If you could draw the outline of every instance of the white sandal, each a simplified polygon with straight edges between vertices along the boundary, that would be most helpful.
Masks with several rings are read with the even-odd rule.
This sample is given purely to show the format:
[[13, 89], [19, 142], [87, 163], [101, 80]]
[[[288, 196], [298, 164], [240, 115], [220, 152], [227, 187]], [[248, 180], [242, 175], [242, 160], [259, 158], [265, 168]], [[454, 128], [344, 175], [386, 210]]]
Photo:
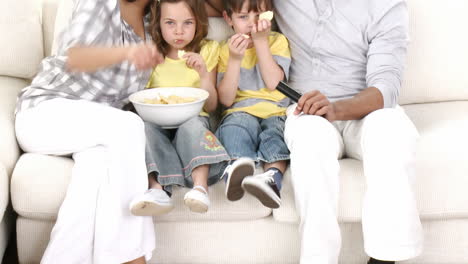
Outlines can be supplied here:
[[193, 187], [193, 189], [186, 193], [184, 197], [184, 203], [191, 211], [199, 213], [206, 213], [210, 204], [209, 196], [208, 195], [208, 191], [202, 186], [198, 185]]

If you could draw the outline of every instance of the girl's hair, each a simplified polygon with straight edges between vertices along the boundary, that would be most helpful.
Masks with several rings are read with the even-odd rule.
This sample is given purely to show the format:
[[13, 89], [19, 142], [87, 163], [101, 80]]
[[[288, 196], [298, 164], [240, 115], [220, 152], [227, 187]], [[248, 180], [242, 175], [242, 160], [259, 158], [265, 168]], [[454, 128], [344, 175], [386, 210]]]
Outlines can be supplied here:
[[265, 8], [266, 9], [261, 11], [273, 10], [273, 6], [271, 0], [227, 0], [223, 0], [223, 3], [224, 9], [229, 17], [231, 17], [233, 12], [240, 12], [242, 9], [243, 4], [247, 1], [249, 2], [248, 12], [253, 11], [258, 13], [261, 8], [263, 4]]
[[[153, 3], [155, 0], [151, 0], [147, 5], [145, 8], [145, 14], [149, 14], [150, 12], [150, 8]], [[128, 2], [132, 3], [138, 1], [136, 0], [125, 0]]]
[[207, 36], [208, 30], [208, 18], [205, 9], [204, 4], [204, 0], [157, 0], [152, 4], [151, 9], [151, 13], [150, 32], [154, 42], [161, 53], [165, 56], [169, 53], [169, 44], [163, 39], [161, 29], [161, 5], [164, 3], [172, 3], [185, 2], [188, 6], [193, 14], [196, 22], [196, 28], [195, 35], [192, 41], [184, 48], [184, 50], [198, 53], [200, 51], [201, 45], [202, 40]]

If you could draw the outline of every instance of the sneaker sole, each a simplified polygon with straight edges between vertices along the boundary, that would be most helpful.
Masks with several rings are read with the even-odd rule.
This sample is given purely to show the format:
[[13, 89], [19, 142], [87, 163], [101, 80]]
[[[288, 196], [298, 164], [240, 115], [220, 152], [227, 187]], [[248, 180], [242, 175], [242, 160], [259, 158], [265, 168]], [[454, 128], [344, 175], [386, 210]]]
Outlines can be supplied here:
[[228, 200], [232, 201], [236, 201], [241, 199], [244, 195], [244, 191], [241, 185], [243, 180], [246, 176], [253, 175], [253, 174], [255, 170], [254, 166], [251, 166], [251, 164], [244, 164], [239, 166], [238, 166], [236, 170], [232, 173], [230, 178], [228, 178], [226, 190], [226, 195]]
[[242, 185], [242, 186], [245, 190], [246, 191], [255, 197], [265, 206], [270, 208], [275, 209], [279, 208], [281, 204], [281, 201], [275, 199], [268, 195], [266, 191], [254, 185], [252, 185], [247, 183]]
[[184, 204], [190, 209], [190, 211], [198, 213], [206, 213], [208, 210], [208, 205], [196, 199], [188, 198], [184, 200]]
[[132, 206], [131, 211], [132, 214], [138, 216], [158, 216], [166, 214], [173, 210], [174, 206], [172, 205], [166, 205], [158, 204], [146, 201], [141, 201]]

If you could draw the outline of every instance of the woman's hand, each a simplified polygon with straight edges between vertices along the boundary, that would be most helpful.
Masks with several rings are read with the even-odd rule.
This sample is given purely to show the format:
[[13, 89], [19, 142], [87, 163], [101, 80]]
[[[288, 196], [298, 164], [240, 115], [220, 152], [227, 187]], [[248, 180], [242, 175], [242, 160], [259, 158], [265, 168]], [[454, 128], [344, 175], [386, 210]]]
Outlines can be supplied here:
[[127, 60], [131, 62], [139, 70], [144, 70], [148, 69], [153, 68], [164, 61], [163, 57], [158, 51], [154, 44], [144, 43], [139, 44], [128, 46], [127, 56]]
[[229, 49], [230, 53], [230, 58], [240, 60], [244, 57], [245, 52], [249, 44], [250, 40], [243, 35], [244, 34], [237, 33], [230, 38], [228, 42]]
[[271, 21], [270, 21], [266, 19], [262, 19], [257, 22], [257, 23], [252, 29], [251, 36], [252, 34], [252, 39], [254, 42], [258, 40], [267, 40], [269, 35], [271, 31]]
[[201, 79], [206, 78], [208, 73], [207, 68], [205, 62], [203, 58], [200, 54], [192, 52], [187, 52], [181, 57], [187, 59], [186, 61], [186, 65], [191, 68], [198, 72], [198, 75], [199, 73]]

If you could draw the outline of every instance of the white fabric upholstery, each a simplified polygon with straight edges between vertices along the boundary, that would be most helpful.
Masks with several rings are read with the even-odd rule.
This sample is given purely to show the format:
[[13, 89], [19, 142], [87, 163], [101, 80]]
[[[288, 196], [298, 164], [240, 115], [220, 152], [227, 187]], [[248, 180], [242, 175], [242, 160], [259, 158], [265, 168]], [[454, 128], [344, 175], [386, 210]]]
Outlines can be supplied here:
[[9, 202], [9, 175], [6, 171], [5, 167], [0, 163], [0, 222], [2, 222], [5, 212]]
[[[57, 0], [43, 0], [42, 10], [43, 24], [42, 26], [44, 38], [44, 50], [45, 56], [49, 56], [51, 53], [53, 41], [55, 37], [55, 21], [59, 20], [61, 19], [56, 19], [56, 15], [58, 11]], [[60, 5], [64, 5], [61, 3], [67, 3], [70, 1], [60, 1]], [[70, 17], [72, 10], [70, 7]]]
[[39, 63], [43, 57], [41, 19], [40, 10], [40, 2], [36, 0], [3, 0], [1, 4], [0, 13], [0, 32], [2, 32], [0, 39], [2, 44], [0, 51], [0, 75], [4, 75], [23, 78], [31, 78], [36, 74]]
[[[280, 223], [269, 217], [263, 219], [248, 221], [220, 222], [216, 221], [208, 222], [168, 222], [155, 224], [156, 231], [157, 247], [149, 264], [204, 264], [209, 263], [236, 264], [240, 263], [247, 264], [297, 264], [299, 249], [299, 238], [296, 225]], [[421, 256], [413, 260], [401, 262], [403, 264], [457, 264], [468, 263], [468, 255], [465, 250], [468, 246], [468, 219], [456, 219], [454, 220], [424, 221], [423, 225], [425, 240], [425, 250]], [[38, 264], [47, 244], [53, 223], [49, 221], [36, 220], [19, 217], [17, 221], [18, 242], [21, 246], [18, 252], [21, 264]], [[340, 223], [343, 243], [339, 264], [364, 264], [366, 260], [362, 242], [362, 232], [360, 223]], [[449, 241], [442, 238], [451, 238]]]
[[19, 156], [19, 149], [17, 145], [14, 130], [14, 112], [17, 94], [23, 87], [27, 86], [27, 82], [21, 79], [2, 76], [0, 76], [0, 148], [0, 161], [4, 166], [9, 176], [11, 173]]
[[400, 98], [400, 104], [436, 102], [468, 99], [468, 76], [465, 71], [468, 67], [468, 35], [464, 33], [468, 24], [468, 1], [462, 0], [441, 1], [437, 0], [408, 0], [410, 16], [410, 42], [404, 82]]

